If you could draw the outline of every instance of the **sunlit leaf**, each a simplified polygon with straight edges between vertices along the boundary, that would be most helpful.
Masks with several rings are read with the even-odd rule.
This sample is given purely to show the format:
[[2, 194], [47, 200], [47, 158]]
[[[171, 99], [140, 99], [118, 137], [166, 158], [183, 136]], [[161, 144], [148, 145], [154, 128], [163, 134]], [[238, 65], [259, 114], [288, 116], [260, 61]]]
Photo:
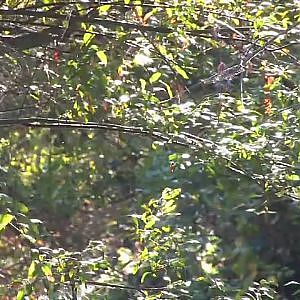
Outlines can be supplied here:
[[168, 158], [169, 158], [169, 161], [173, 161], [178, 159], [178, 154], [176, 153], [172, 153], [174, 154], [170, 154]]
[[185, 79], [189, 79], [188, 75], [187, 74], [184, 69], [183, 69], [179, 66], [178, 65], [174, 65], [174, 68], [178, 73], [179, 74]]
[[181, 194], [181, 190], [180, 188], [174, 189], [173, 190], [169, 188], [165, 188], [162, 193], [162, 198], [166, 200], [170, 200], [176, 198]]
[[141, 283], [143, 284], [148, 276], [151, 275], [151, 272], [144, 272], [141, 278]]
[[296, 181], [300, 181], [300, 175], [294, 174], [290, 174], [292, 175], [288, 175], [287, 177], [289, 180]]
[[146, 219], [145, 225], [145, 229], [149, 229], [153, 228], [154, 224], [155, 226], [156, 220], [154, 216], [152, 216], [152, 217], [147, 220]]
[[84, 34], [83, 37], [83, 44], [86, 46], [88, 46], [94, 37], [95, 35], [91, 33], [88, 32]]
[[0, 214], [0, 231], [2, 231], [14, 218], [14, 216], [10, 214], [6, 213], [8, 214]]
[[140, 79], [141, 86], [142, 92], [145, 92], [146, 82], [147, 84], [146, 80], [142, 79]]
[[25, 299], [26, 294], [24, 290], [22, 289], [23, 290], [19, 290], [17, 294], [16, 300], [21, 300]]
[[17, 206], [19, 211], [20, 212], [25, 214], [28, 213], [29, 209], [28, 206], [27, 206], [23, 203], [22, 202], [18, 202]]
[[97, 55], [100, 61], [105, 65], [107, 65], [108, 59], [107, 61], [107, 57], [104, 51], [100, 50], [96, 52]]
[[139, 17], [141, 17], [143, 14], [143, 7], [141, 6], [136, 6], [135, 9], [136, 12]]
[[29, 267], [28, 272], [28, 279], [33, 279], [31, 278], [35, 277], [36, 273], [36, 266], [37, 266], [35, 261], [32, 261]]
[[[167, 201], [163, 207], [163, 211], [166, 215], [167, 214], [174, 211], [176, 208], [175, 201], [173, 199], [169, 199], [171, 200]], [[166, 196], [163, 198], [166, 199]], [[175, 195], [174, 199], [176, 197]]]
[[50, 266], [46, 264], [44, 265], [42, 265], [41, 268], [42, 272], [47, 276], [52, 276], [52, 271]]
[[157, 81], [161, 76], [162, 75], [161, 72], [157, 72], [153, 74], [152, 74], [150, 78], [149, 77], [149, 81], [151, 84]]
[[111, 5], [107, 4], [105, 5], [101, 5], [99, 8], [99, 12], [107, 12], [111, 7]]

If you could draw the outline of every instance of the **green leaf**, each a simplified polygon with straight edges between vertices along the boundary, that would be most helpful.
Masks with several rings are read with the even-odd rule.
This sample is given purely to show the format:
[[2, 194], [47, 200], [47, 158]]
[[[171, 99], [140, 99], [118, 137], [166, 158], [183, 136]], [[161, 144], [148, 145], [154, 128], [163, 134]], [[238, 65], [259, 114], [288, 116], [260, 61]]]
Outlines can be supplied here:
[[166, 84], [168, 83], [162, 82], [165, 87], [166, 87], [169, 97], [172, 98], [174, 97], [172, 90], [170, 86], [171, 85]]
[[170, 154], [168, 158], [169, 158], [169, 161], [173, 161], [178, 159], [178, 157], [177, 153], [172, 153], [174, 154]]
[[174, 65], [174, 68], [177, 72], [179, 74], [185, 79], [189, 79], [189, 78], [187, 74], [184, 69], [183, 69], [179, 66], [178, 65]]
[[181, 194], [181, 189], [179, 188], [173, 190], [170, 188], [165, 188], [162, 193], [162, 198], [165, 200], [169, 200], [173, 199], [177, 197]]
[[152, 217], [148, 220], [147, 221], [145, 225], [145, 229], [149, 229], [153, 227], [155, 225], [156, 221], [154, 216]]
[[240, 24], [240, 23], [239, 19], [233, 18], [232, 19], [233, 23], [237, 26], [241, 25]]
[[152, 74], [149, 80], [149, 81], [151, 84], [157, 81], [161, 76], [162, 75], [161, 72], [154, 72], [156, 73]]
[[137, 264], [135, 264], [133, 268], [132, 273], [133, 275], [137, 274], [137, 273], [139, 270], [139, 265]]
[[170, 226], [162, 226], [162, 228], [161, 228], [163, 232], [169, 233], [171, 229]]
[[79, 110], [80, 108], [77, 100], [76, 100], [73, 105], [73, 107], [75, 110]]
[[97, 55], [100, 61], [105, 65], [107, 65], [108, 60], [107, 57], [107, 56], [104, 51], [100, 50], [96, 52]]
[[94, 38], [95, 34], [93, 34], [88, 32], [84, 34], [83, 37], [83, 44], [86, 46], [88, 46], [93, 38]]
[[43, 265], [41, 268], [43, 273], [47, 276], [52, 276], [52, 271], [50, 266], [48, 265]]
[[75, 272], [75, 270], [73, 269], [69, 271], [68, 275], [70, 279], [74, 278]]
[[0, 231], [2, 231], [14, 218], [14, 216], [10, 214], [5, 214], [1, 215], [0, 213]]
[[17, 294], [16, 300], [23, 300], [25, 297], [25, 291], [23, 290], [19, 290]]
[[174, 203], [175, 201], [173, 199], [169, 199], [171, 200], [167, 201], [163, 208], [163, 212], [166, 214], [167, 214], [175, 210], [176, 206]]
[[163, 45], [158, 45], [158, 48], [161, 54], [165, 56], [167, 56], [168, 55], [167, 50], [167, 48]]
[[145, 247], [141, 253], [140, 256], [141, 260], [147, 260], [149, 255], [149, 252], [147, 247]]
[[300, 176], [296, 174], [290, 174], [292, 175], [288, 175], [287, 178], [288, 179], [294, 181], [299, 181], [300, 180]]
[[18, 201], [17, 206], [18, 211], [25, 214], [28, 213], [29, 209], [26, 205], [20, 202], [19, 203]]
[[142, 6], [136, 6], [135, 8], [136, 12], [140, 18], [141, 16], [142, 18], [143, 13], [143, 9]]
[[145, 92], [146, 85], [146, 81], [143, 79], [139, 79], [140, 81], [142, 92]]
[[153, 145], [151, 146], [153, 150], [156, 150], [154, 151], [160, 150], [164, 147], [165, 143], [166, 142], [155, 141], [151, 144]]
[[34, 261], [32, 261], [29, 267], [28, 272], [28, 279], [30, 279], [34, 278], [34, 277], [36, 273], [36, 262]]
[[101, 5], [99, 9], [99, 12], [107, 12], [111, 7], [111, 5], [107, 4], [105, 5]]
[[39, 101], [40, 100], [39, 96], [33, 93], [30, 93], [30, 95], [34, 100]]
[[145, 281], [147, 276], [151, 274], [152, 273], [148, 271], [148, 272], [143, 273], [142, 277], [141, 278], [141, 283], [143, 284]]
[[124, 0], [124, 4], [129, 4], [131, 0]]

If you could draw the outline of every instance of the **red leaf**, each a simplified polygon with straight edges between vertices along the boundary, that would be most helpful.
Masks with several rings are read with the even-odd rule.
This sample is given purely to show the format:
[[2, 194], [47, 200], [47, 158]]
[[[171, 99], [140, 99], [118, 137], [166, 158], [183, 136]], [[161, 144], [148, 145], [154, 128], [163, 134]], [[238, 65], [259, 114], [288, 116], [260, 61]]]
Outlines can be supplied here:
[[55, 49], [53, 56], [54, 61], [57, 63], [61, 62], [60, 61], [60, 51], [57, 49]]
[[272, 111], [271, 110], [272, 106], [272, 102], [270, 97], [268, 96], [266, 96], [265, 100], [264, 98], [264, 103], [265, 113], [269, 115], [270, 115]]

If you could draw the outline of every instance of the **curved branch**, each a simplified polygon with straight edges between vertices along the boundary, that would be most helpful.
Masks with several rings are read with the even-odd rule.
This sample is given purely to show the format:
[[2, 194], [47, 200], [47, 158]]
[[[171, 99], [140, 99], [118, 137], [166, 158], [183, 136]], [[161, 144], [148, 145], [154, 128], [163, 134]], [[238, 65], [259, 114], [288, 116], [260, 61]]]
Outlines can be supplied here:
[[[182, 132], [181, 134], [163, 133], [157, 129], [150, 129], [142, 127], [126, 126], [112, 123], [80, 122], [71, 120], [39, 117], [31, 117], [27, 118], [5, 119], [0, 119], [0, 127], [22, 126], [36, 128], [62, 128], [84, 130], [106, 130], [148, 137], [163, 141], [164, 142], [170, 144], [177, 145], [194, 150], [202, 149], [208, 153], [226, 161], [226, 169], [227, 168], [236, 174], [244, 176], [251, 180], [260, 186], [264, 176], [259, 174], [254, 174], [249, 172], [226, 156], [216, 153], [216, 151], [218, 144], [212, 141], [198, 137], [186, 132]], [[283, 196], [291, 198], [294, 200], [300, 200], [296, 196], [290, 195], [285, 193]], [[275, 186], [273, 186], [274, 191], [279, 193], [281, 191]]]

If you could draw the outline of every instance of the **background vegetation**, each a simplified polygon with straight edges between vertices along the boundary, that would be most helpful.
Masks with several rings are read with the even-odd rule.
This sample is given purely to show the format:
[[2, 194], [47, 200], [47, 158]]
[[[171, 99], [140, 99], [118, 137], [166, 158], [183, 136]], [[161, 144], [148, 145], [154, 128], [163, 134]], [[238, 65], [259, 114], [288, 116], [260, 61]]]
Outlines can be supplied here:
[[0, 5], [0, 121], [1, 129], [0, 152], [0, 296], [4, 299], [298, 299], [300, 291], [300, 252], [298, 242], [300, 238], [299, 89], [299, 57], [300, 13], [298, 1], [183, 0], [153, 1], [122, 0], [116, 1], [5, 0]]

